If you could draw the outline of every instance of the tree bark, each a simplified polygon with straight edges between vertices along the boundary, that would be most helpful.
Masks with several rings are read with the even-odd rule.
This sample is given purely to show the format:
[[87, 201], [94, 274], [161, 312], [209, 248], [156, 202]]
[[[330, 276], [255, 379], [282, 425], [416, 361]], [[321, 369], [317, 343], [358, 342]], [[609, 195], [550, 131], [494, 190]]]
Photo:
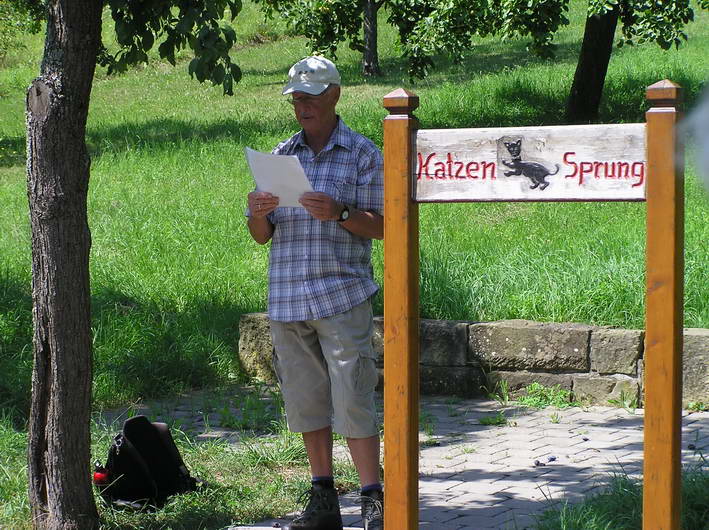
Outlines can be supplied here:
[[90, 162], [85, 141], [85, 132], [90, 95], [101, 31], [101, 0], [49, 0], [48, 5], [48, 24], [40, 76], [34, 80], [27, 93], [27, 151], [28, 195], [32, 236], [32, 275], [34, 338], [34, 360], [28, 455], [29, 493], [34, 527], [44, 529], [89, 529], [99, 526], [90, 477], [90, 424], [92, 369], [89, 270], [90, 235], [87, 218], [87, 197]]
[[606, 74], [612, 51], [614, 37], [619, 15], [618, 6], [602, 15], [595, 15], [587, 18], [579, 59], [569, 97], [566, 116], [568, 123], [588, 123], [597, 121]]
[[363, 54], [363, 73], [367, 76], [380, 76], [381, 74], [378, 57], [377, 28], [377, 14], [381, 4], [374, 0], [365, 0], [363, 21], [364, 43], [365, 46]]

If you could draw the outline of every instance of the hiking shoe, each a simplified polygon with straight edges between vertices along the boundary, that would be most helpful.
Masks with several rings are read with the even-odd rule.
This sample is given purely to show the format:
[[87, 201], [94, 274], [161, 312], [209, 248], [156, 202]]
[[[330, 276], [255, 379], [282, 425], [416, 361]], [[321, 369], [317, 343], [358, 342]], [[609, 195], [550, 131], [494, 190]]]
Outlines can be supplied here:
[[372, 490], [364, 494], [360, 497], [361, 507], [361, 512], [363, 520], [363, 526], [365, 530], [383, 530], [384, 526], [384, 505], [383, 492], [378, 490]]
[[342, 530], [343, 528], [337, 492], [334, 488], [323, 488], [315, 483], [311, 489], [302, 494], [299, 501], [305, 503], [305, 508], [303, 512], [293, 520], [289, 527], [290, 530]]

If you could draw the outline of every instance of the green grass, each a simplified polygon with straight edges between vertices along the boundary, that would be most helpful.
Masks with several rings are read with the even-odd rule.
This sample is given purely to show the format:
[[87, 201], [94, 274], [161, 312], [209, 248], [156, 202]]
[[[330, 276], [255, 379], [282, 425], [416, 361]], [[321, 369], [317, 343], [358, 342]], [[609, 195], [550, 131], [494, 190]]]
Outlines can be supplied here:
[[[245, 379], [237, 362], [238, 320], [241, 313], [265, 310], [267, 249], [252, 243], [244, 224], [245, 195], [253, 186], [242, 154], [244, 145], [265, 151], [298, 129], [291, 110], [279, 93], [290, 65], [307, 54], [303, 39], [284, 36], [282, 26], [264, 23], [251, 2], [236, 21], [240, 43], [235, 58], [245, 73], [232, 98], [224, 97], [219, 88], [203, 86], [186, 76], [187, 55], [181, 55], [176, 69], [158, 60], [111, 79], [99, 68], [93, 88], [87, 135], [93, 164], [88, 203], [92, 240], [91, 270], [95, 368], [94, 403], [97, 408]], [[644, 327], [644, 206], [640, 204], [499, 204], [421, 205], [421, 311], [422, 317], [486, 321], [511, 318], [579, 322], [635, 328]], [[382, 96], [401, 85], [418, 93], [422, 104], [416, 113], [424, 128], [561, 124], [583, 29], [583, 2], [572, 3], [571, 25], [557, 34], [558, 59], [549, 62], [529, 56], [522, 40], [476, 42], [461, 65], [439, 58], [432, 76], [413, 85], [407, 80], [405, 63], [397, 56], [394, 33], [381, 23], [380, 60], [386, 75], [377, 79], [362, 79], [357, 53], [344, 48], [337, 59], [345, 83], [339, 111], [348, 124], [382, 145]], [[30, 240], [25, 178], [24, 91], [37, 72], [43, 46], [41, 36], [24, 37], [25, 50], [9, 52], [0, 66], [0, 361], [0, 406], [4, 416], [0, 445], [20, 448], [1, 451], [0, 488], [3, 511], [23, 512], [24, 437], [22, 427], [27, 414], [31, 364]], [[689, 43], [667, 53], [650, 44], [614, 51], [601, 110], [602, 122], [643, 121], [645, 86], [667, 77], [685, 87], [687, 105], [694, 103], [709, 73], [704, 67], [709, 50], [709, 13], [702, 11], [688, 28]], [[686, 327], [709, 327], [709, 285], [706, 281], [709, 258], [709, 202], [690, 165], [687, 170], [685, 321]], [[187, 496], [159, 516], [174, 521], [195, 507]], [[201, 500], [218, 516], [239, 509], [215, 493], [215, 500]], [[375, 241], [373, 257], [376, 278], [382, 280], [382, 244]], [[224, 481], [250, 499], [251, 485], [232, 482]], [[382, 312], [382, 295], [377, 296], [374, 311]], [[233, 416], [247, 427], [253, 419]], [[103, 29], [111, 47], [109, 23]], [[271, 486], [292, 493], [286, 485]]]
[[695, 412], [699, 412], [708, 411], [709, 409], [709, 404], [701, 401], [696, 401], [698, 402], [692, 402], [688, 403], [687, 408], [687, 410]]
[[489, 398], [496, 400], [502, 407], [506, 407], [510, 404], [511, 396], [509, 382], [503, 379], [496, 382], [492, 390], [485, 388]]
[[[172, 497], [164, 508], [151, 513], [135, 513], [112, 509], [96, 496], [103, 529], [159, 529], [166, 528], [190, 530], [202, 528], [223, 528], [230, 525], [253, 523], [268, 517], [280, 516], [299, 509], [296, 499], [310, 484], [310, 476], [304, 444], [300, 435], [289, 432], [282, 420], [269, 424], [267, 433], [243, 438], [240, 445], [233, 447], [224, 441], [194, 442], [192, 432], [180, 430], [173, 421], [171, 432], [191, 474], [209, 483], [209, 487], [190, 493]], [[29, 529], [29, 504], [27, 498], [26, 451], [26, 434], [15, 427], [9, 416], [0, 416], [0, 528]], [[101, 420], [93, 422], [92, 435], [92, 460], [104, 462], [114, 435], [120, 428], [120, 422], [108, 424]], [[358, 486], [358, 478], [351, 460], [337, 459], [335, 463], [336, 485], [341, 491], [350, 491]], [[150, 412], [151, 419], [157, 419]]]
[[[241, 152], [246, 145], [265, 150], [297, 130], [292, 111], [279, 94], [288, 66], [306, 53], [303, 40], [284, 36], [278, 26], [264, 25], [252, 3], [247, 2], [236, 26], [241, 39], [236, 58], [245, 73], [234, 98], [223, 97], [219, 88], [203, 86], [186, 76], [186, 54], [175, 69], [158, 60], [112, 79], [99, 69], [93, 89], [87, 136], [93, 159], [88, 208], [93, 241], [91, 267], [97, 406], [109, 406], [139, 396], [150, 397], [242, 377], [236, 359], [239, 314], [265, 310], [267, 249], [252, 243], [243, 220], [246, 193], [253, 187]], [[498, 204], [429, 204], [421, 206], [421, 313], [423, 317], [485, 321], [509, 318], [579, 322], [635, 328], [644, 327], [644, 206], [640, 204]], [[582, 3], [572, 5], [572, 25], [558, 33], [558, 59], [549, 62], [528, 56], [520, 39], [501, 43], [489, 38], [475, 45], [462, 65], [454, 65], [442, 57], [431, 76], [413, 86], [407, 81], [405, 64], [396, 55], [394, 34], [383, 24], [380, 47], [385, 76], [375, 80], [361, 78], [357, 53], [343, 49], [338, 58], [345, 86], [339, 111], [349, 124], [381, 144], [382, 96], [400, 85], [416, 91], [422, 100], [417, 114], [424, 128], [554, 124], [563, 121], [562, 107], [571, 82], [582, 29]], [[26, 412], [28, 387], [31, 343], [29, 234], [24, 173], [24, 90], [37, 70], [41, 38], [26, 38], [26, 51], [7, 58], [0, 72], [0, 233], [0, 369], [10, 375], [0, 383], [0, 403]], [[709, 50], [709, 13], [702, 12], [688, 29], [690, 40], [682, 49], [665, 52], [652, 45], [616, 50], [611, 62], [601, 116], [604, 122], [642, 121], [644, 86], [669, 76], [684, 85], [689, 104], [695, 100], [707, 73], [699, 68]], [[709, 287], [706, 281], [706, 264], [709, 260], [709, 203], [690, 166], [687, 177], [685, 327], [709, 327]], [[382, 283], [382, 244], [374, 243], [375, 276]], [[375, 311], [382, 313], [382, 295], [375, 300]]]
[[0, 410], [0, 528], [12, 521], [16, 524], [26, 524], [29, 513], [29, 500], [27, 494], [27, 467], [26, 454], [27, 434], [16, 429], [13, 425], [14, 418]]
[[[537, 518], [536, 530], [639, 530], [642, 525], [642, 484], [626, 475], [616, 475], [611, 481], [607, 490], [602, 493], [591, 496], [579, 504], [564, 503], [559, 507], [548, 510]], [[709, 519], [709, 499], [706, 494], [709, 489], [709, 471], [705, 466], [685, 469], [682, 478], [682, 515], [681, 526], [682, 530], [706, 530]]]
[[537, 382], [533, 382], [523, 390], [524, 393], [518, 398], [517, 402], [521, 405], [538, 409], [541, 409], [552, 406], [561, 409], [579, 405], [571, 400], [571, 392], [560, 387], [560, 385], [555, 385], [551, 387], [547, 387]]
[[494, 415], [482, 417], [478, 420], [481, 425], [497, 426], [502, 426], [507, 425], [508, 421], [507, 417], [503, 411], [499, 411]]

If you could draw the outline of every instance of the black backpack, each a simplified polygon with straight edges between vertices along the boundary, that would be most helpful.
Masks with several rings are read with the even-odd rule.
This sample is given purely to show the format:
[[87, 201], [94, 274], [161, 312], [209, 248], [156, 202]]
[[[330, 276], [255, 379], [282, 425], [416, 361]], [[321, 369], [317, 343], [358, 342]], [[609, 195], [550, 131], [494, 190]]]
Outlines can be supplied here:
[[93, 479], [102, 497], [112, 505], [138, 509], [161, 507], [170, 495], [196, 490], [198, 481], [191, 476], [183, 461], [166, 424], [149, 421], [147, 417], [140, 415], [126, 420], [120, 433], [116, 435], [108, 453], [107, 465], [101, 466], [97, 461]]

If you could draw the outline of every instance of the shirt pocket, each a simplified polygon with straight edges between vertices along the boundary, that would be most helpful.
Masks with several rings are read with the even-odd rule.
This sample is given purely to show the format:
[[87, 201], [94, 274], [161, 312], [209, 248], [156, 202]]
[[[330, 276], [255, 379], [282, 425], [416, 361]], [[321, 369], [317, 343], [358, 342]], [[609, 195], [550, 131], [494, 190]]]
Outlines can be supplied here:
[[316, 183], [313, 187], [315, 192], [321, 192], [326, 194], [333, 198], [337, 202], [345, 202], [344, 183], [342, 180], [328, 178]]
[[352, 206], [357, 207], [357, 175], [356, 171], [350, 171], [342, 178], [341, 184], [340, 197], [339, 202]]

